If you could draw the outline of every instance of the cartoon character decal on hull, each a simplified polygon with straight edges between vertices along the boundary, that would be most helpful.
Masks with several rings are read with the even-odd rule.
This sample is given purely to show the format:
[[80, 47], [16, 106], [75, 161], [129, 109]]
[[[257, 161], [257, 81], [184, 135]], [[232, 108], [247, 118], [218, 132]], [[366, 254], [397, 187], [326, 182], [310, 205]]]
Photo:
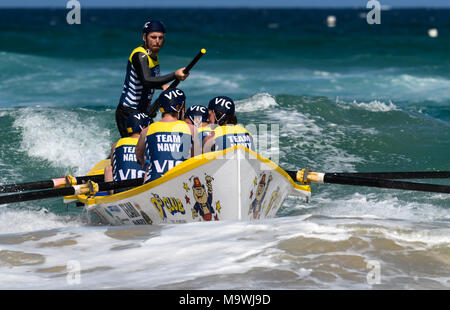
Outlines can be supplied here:
[[266, 209], [265, 210], [265, 216], [267, 217], [269, 213], [272, 209], [273, 208], [276, 210], [278, 210], [278, 208], [281, 203], [281, 197], [280, 188], [278, 185], [277, 187], [272, 193], [270, 197], [270, 199]]
[[249, 198], [254, 200], [250, 204], [248, 214], [252, 214], [252, 219], [259, 219], [263, 208], [263, 202], [270, 184], [272, 177], [271, 173], [267, 178], [267, 173], [263, 173], [260, 177], [259, 182], [256, 176], [253, 182], [257, 189], [252, 189], [250, 193]]
[[[219, 200], [213, 206], [213, 189], [212, 182], [213, 178], [207, 174], [205, 177], [206, 189], [204, 184], [202, 184], [200, 178], [196, 176], [193, 176], [188, 180], [193, 184], [191, 185], [193, 198], [195, 202], [191, 210], [193, 219], [199, 218], [204, 221], [219, 221], [219, 215], [221, 208]], [[186, 195], [186, 201], [188, 198]]]

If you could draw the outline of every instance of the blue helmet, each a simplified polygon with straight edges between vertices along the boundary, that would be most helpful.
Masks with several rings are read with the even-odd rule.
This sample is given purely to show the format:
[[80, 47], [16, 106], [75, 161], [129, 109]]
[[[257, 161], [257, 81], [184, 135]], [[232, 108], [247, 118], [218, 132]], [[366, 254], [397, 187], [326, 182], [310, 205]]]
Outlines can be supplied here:
[[152, 20], [150, 21], [145, 23], [145, 24], [143, 27], [143, 33], [158, 32], [166, 33], [166, 30], [164, 25], [161, 21], [157, 20]]
[[[180, 113], [182, 109], [185, 105], [186, 99], [184, 92], [180, 89], [176, 88], [168, 88], [160, 94], [158, 100], [160, 107], [161, 112], [164, 113], [171, 112], [175, 112]], [[179, 106], [178, 110], [177, 106]]]
[[201, 105], [195, 105], [188, 108], [185, 114], [185, 118], [189, 118], [194, 124], [194, 119], [196, 116], [200, 116], [202, 120], [202, 122], [208, 122], [208, 112], [206, 107]]
[[137, 112], [132, 114], [127, 118], [126, 122], [127, 132], [130, 134], [136, 133], [140, 133], [144, 127], [148, 127], [147, 126], [152, 123], [152, 120], [147, 114], [143, 113], [137, 113]]
[[216, 121], [220, 121], [225, 115], [234, 115], [235, 113], [235, 105], [232, 99], [226, 96], [217, 96], [210, 100], [208, 107], [208, 109], [213, 111], [216, 115], [218, 111], [219, 112], [223, 115]]

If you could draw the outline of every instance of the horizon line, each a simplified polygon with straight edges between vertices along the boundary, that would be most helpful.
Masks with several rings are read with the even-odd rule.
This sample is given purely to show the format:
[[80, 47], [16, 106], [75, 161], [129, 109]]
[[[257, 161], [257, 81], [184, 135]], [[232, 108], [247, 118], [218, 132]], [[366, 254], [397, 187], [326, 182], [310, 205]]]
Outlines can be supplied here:
[[[112, 6], [108, 7], [100, 6], [90, 6], [82, 5], [81, 8], [92, 9], [318, 9], [316, 10], [325, 9], [358, 9], [371, 10], [363, 6], [345, 6], [341, 7], [331, 6], [292, 6], [260, 6], [262, 7], [254, 6], [181, 6]], [[447, 6], [395, 6], [383, 5], [382, 10], [413, 9], [450, 9], [450, 4]], [[4, 6], [0, 5], [0, 9], [58, 9], [69, 10], [64, 6]]]

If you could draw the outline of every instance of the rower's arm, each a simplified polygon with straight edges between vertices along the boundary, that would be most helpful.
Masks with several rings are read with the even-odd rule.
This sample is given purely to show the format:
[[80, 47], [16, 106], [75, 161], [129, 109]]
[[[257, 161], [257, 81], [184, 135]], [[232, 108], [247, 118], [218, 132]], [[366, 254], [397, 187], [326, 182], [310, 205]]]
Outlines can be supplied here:
[[198, 137], [198, 127], [190, 124], [188, 124], [189, 127], [191, 131], [192, 141], [191, 157], [197, 156], [197, 155], [201, 154], [201, 146]]
[[109, 157], [112, 165], [114, 153], [117, 143], [116, 141], [112, 146], [111, 149], [110, 153], [110, 157]]
[[162, 89], [162, 86], [170, 82], [176, 78], [175, 72], [162, 76], [155, 77], [151, 75], [151, 72], [149, 67], [148, 58], [144, 53], [138, 52], [133, 55], [132, 59], [132, 63], [135, 70], [140, 80], [145, 87], [156, 89]]
[[202, 152], [205, 153], [209, 153], [207, 152], [215, 151], [211, 148], [214, 146], [215, 142], [215, 132], [213, 132], [205, 138], [203, 142], [202, 148]]
[[145, 166], [145, 157], [146, 141], [146, 137], [148, 129], [148, 127], [141, 131], [140, 136], [137, 143], [135, 150], [136, 158], [137, 162], [143, 167]]

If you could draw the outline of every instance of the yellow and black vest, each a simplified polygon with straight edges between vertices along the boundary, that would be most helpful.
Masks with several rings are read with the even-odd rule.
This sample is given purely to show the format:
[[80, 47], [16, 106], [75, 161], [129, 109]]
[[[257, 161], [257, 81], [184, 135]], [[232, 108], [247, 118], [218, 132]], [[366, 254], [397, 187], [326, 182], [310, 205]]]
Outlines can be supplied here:
[[128, 60], [125, 80], [120, 102], [124, 106], [136, 109], [142, 112], [148, 112], [153, 94], [154, 94], [154, 89], [149, 88], [145, 88], [142, 83], [139, 79], [134, 67], [132, 63], [132, 58], [135, 53], [140, 52], [144, 53], [148, 57], [149, 66], [152, 76], [160, 76], [160, 71], [159, 60], [158, 55], [156, 61], [152, 59], [144, 48], [141, 46], [134, 49], [131, 54]]
[[135, 152], [135, 148], [138, 142], [138, 138], [134, 138], [126, 137], [128, 138], [123, 138], [118, 141], [115, 148], [112, 160], [113, 171], [113, 175], [114, 181], [117, 181], [130, 179], [143, 178], [145, 173], [141, 166], [137, 162]]
[[220, 126], [214, 129], [215, 135], [215, 151], [223, 150], [230, 147], [237, 145], [242, 145], [254, 151], [255, 149], [253, 138], [251, 134], [243, 127], [239, 125], [227, 125], [223, 126]]
[[150, 165], [148, 174], [145, 181], [146, 183], [157, 179], [165, 174], [165, 173], [191, 156], [192, 140], [191, 132], [189, 126], [183, 121], [177, 121], [173, 122], [155, 122], [149, 126], [146, 138], [146, 156], [149, 160]]

